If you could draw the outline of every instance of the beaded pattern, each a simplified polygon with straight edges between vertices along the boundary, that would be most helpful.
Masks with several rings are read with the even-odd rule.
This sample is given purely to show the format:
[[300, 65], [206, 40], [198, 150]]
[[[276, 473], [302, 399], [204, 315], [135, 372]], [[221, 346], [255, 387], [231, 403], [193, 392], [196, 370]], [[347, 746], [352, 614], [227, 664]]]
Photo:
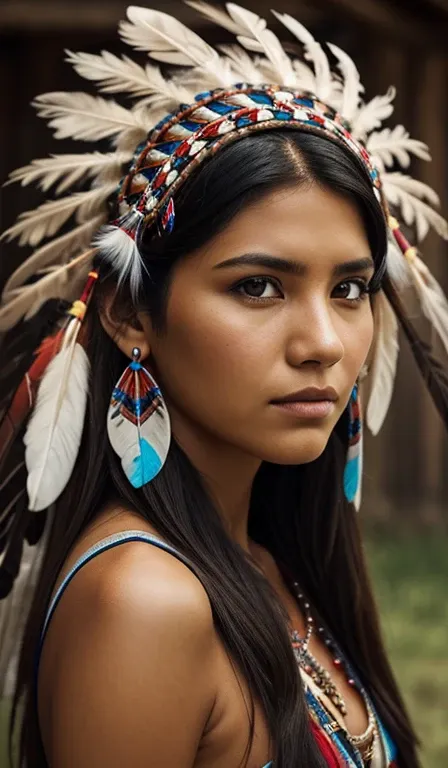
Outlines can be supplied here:
[[[334, 665], [344, 669], [349, 684], [357, 689], [363, 698], [368, 714], [368, 725], [365, 732], [357, 736], [351, 735], [331, 717], [323, 703], [306, 687], [306, 698], [312, 717], [327, 734], [342, 761], [342, 765], [354, 768], [364, 768], [370, 764], [376, 740], [380, 740], [386, 759], [383, 768], [395, 768], [395, 748], [375, 712], [373, 703], [359, 678], [326, 628], [320, 625], [317, 631], [333, 655]], [[329, 674], [309, 652], [308, 647], [314, 627], [314, 621], [311, 615], [309, 603], [300, 589], [298, 582], [292, 582], [291, 587], [305, 616], [307, 627], [305, 637], [301, 638], [295, 629], [291, 633], [293, 649], [299, 664], [312, 679], [324, 694], [328, 696], [341, 713], [346, 714], [345, 704]]]
[[[175, 214], [172, 195], [204, 158], [224, 145], [254, 131], [270, 129], [281, 126], [321, 133], [347, 147], [362, 162], [380, 199], [380, 178], [365, 148], [352, 137], [340, 115], [308, 92], [285, 90], [280, 86], [264, 85], [255, 87], [242, 82], [229, 91], [218, 89], [197, 95], [193, 105], [182, 105], [179, 113], [167, 115], [149, 134], [146, 140], [138, 146], [128, 173], [121, 182], [117, 200], [117, 218], [115, 222], [133, 236], [135, 224], [148, 226], [157, 219], [159, 229], [170, 232], [174, 225]], [[130, 214], [138, 215], [130, 227]]]

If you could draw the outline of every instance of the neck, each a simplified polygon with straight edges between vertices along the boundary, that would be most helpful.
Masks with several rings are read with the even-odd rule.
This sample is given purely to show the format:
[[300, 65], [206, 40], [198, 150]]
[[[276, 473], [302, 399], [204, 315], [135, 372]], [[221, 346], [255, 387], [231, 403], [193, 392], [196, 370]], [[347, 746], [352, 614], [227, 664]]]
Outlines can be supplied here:
[[249, 455], [205, 432], [198, 426], [187, 425], [182, 419], [173, 414], [172, 420], [173, 430], [177, 441], [201, 475], [204, 483], [212, 499], [223, 519], [229, 535], [247, 552], [253, 556], [253, 545], [248, 538], [248, 519], [252, 486], [256, 474], [261, 464], [261, 460]]

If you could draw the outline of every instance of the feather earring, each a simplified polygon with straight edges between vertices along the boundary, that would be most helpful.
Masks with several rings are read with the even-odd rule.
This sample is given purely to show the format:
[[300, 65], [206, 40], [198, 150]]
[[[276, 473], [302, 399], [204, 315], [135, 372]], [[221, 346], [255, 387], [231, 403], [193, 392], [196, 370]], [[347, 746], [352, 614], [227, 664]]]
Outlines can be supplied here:
[[152, 480], [161, 470], [168, 454], [171, 436], [170, 421], [168, 412], [159, 388], [152, 376], [140, 363], [140, 349], [134, 348], [132, 355], [133, 359], [120, 378], [113, 391], [107, 418], [107, 427], [109, 439], [113, 449], [120, 456], [123, 469], [129, 481], [135, 488], [139, 488]]
[[349, 426], [349, 445], [343, 480], [344, 484], [344, 490], [347, 501], [354, 503], [357, 510], [359, 510], [361, 498], [361, 487], [363, 456], [363, 441], [359, 389], [358, 384], [354, 385], [348, 406]]

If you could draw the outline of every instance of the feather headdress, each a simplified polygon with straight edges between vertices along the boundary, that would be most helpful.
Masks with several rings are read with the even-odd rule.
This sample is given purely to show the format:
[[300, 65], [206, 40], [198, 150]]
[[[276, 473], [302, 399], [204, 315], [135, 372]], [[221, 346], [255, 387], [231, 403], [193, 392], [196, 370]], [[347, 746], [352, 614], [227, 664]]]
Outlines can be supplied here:
[[[235, 44], [212, 47], [174, 17], [160, 11], [131, 5], [118, 30], [123, 42], [154, 60], [142, 66], [128, 57], [102, 51], [98, 54], [66, 51], [67, 60], [81, 77], [95, 84], [102, 94], [53, 92], [38, 96], [34, 103], [40, 117], [47, 119], [56, 139], [70, 138], [87, 143], [108, 138], [111, 151], [61, 155], [38, 159], [12, 173], [8, 183], [37, 184], [44, 193], [53, 192], [54, 198], [23, 214], [1, 237], [35, 247], [33, 254], [9, 277], [4, 290], [0, 316], [0, 333], [32, 318], [50, 298], [76, 302], [63, 331], [63, 340], [39, 374], [42, 378], [37, 398], [33, 395], [21, 416], [20, 426], [34, 407], [26, 436], [29, 503], [36, 510], [50, 505], [60, 493], [75, 460], [83, 422], [88, 368], [77, 334], [93, 284], [90, 276], [79, 309], [78, 295], [95, 258], [95, 268], [105, 275], [114, 273], [118, 283], [127, 281], [133, 293], [138, 291], [145, 265], [138, 247], [143, 229], [169, 233], [175, 225], [175, 198], [177, 190], [208, 154], [248, 133], [283, 126], [325, 135], [354, 153], [366, 169], [389, 224], [389, 248], [387, 256], [388, 291], [380, 294], [376, 309], [376, 338], [366, 421], [375, 434], [383, 421], [392, 395], [398, 347], [398, 324], [402, 325], [408, 338], [413, 334], [397, 296], [402, 286], [413, 283], [425, 313], [448, 349], [448, 303], [439, 285], [401, 232], [397, 219], [401, 216], [421, 242], [431, 227], [447, 239], [448, 224], [436, 210], [440, 201], [428, 186], [397, 169], [407, 171], [412, 157], [431, 159], [426, 144], [411, 138], [403, 126], [383, 127], [383, 122], [392, 115], [395, 89], [367, 101], [357, 68], [349, 56], [336, 45], [323, 46], [302, 24], [288, 14], [272, 12], [287, 34], [293, 34], [304, 55], [288, 55], [279, 38], [259, 15], [230, 2], [224, 11], [202, 0], [185, 0], [192, 8], [236, 37]], [[51, 490], [46, 483], [50, 462], [62, 460], [61, 482]], [[64, 408], [76, 416], [76, 427], [69, 441], [64, 431]], [[441, 413], [446, 413], [441, 383], [433, 382], [431, 390]], [[44, 431], [46, 439], [44, 452], [35, 451], [33, 440]], [[122, 93], [131, 99], [125, 108], [109, 95]], [[172, 75], [161, 72], [160, 63], [177, 67]], [[418, 346], [418, 362], [421, 368], [427, 350]], [[334, 69], [326, 52], [329, 48], [336, 63]], [[21, 391], [28, 392], [25, 377]]]

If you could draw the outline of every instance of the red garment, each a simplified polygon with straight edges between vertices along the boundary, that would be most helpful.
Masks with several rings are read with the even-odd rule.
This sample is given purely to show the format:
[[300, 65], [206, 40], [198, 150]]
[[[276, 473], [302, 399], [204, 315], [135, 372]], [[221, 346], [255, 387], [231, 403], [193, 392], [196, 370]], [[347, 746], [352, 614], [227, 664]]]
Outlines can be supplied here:
[[340, 768], [340, 763], [337, 754], [332, 745], [319, 726], [311, 719], [311, 725], [313, 733], [319, 748], [325, 759], [329, 768]]

